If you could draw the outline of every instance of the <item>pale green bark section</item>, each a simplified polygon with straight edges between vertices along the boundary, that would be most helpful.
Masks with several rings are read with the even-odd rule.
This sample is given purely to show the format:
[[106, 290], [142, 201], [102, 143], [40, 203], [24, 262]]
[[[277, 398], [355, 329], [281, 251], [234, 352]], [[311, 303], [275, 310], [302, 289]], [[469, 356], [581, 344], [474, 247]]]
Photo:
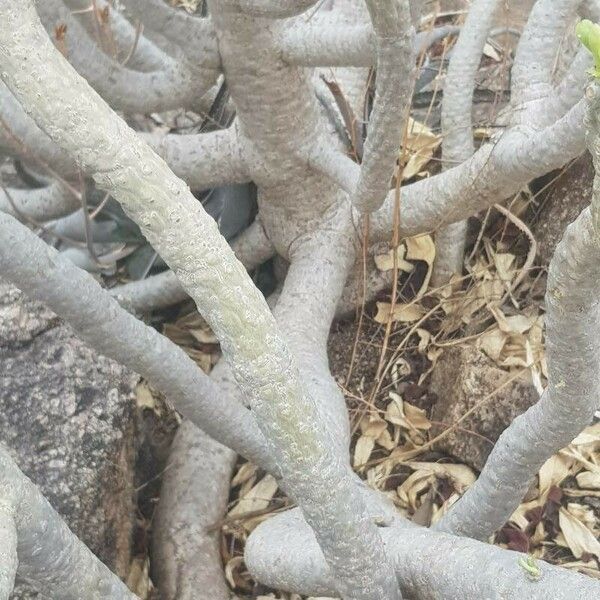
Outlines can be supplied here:
[[[151, 276], [143, 280], [131, 282], [111, 289], [110, 293], [128, 310], [135, 313], [142, 314], [157, 309], [167, 307], [180, 302], [188, 298], [188, 294], [172, 271], [166, 271], [159, 274]], [[266, 235], [262, 226], [259, 221], [255, 221], [251, 226], [240, 234], [232, 243], [232, 247], [238, 260], [249, 270], [254, 269], [272, 257], [274, 253], [273, 247]]]
[[[327, 439], [313, 399], [304, 391], [295, 365], [280, 335], [265, 301], [209, 217], [183, 183], [168, 168], [112, 111], [53, 47], [38, 19], [31, 1], [0, 0], [3, 18], [0, 28], [0, 61], [2, 78], [38, 124], [57, 144], [74, 156], [85, 172], [94, 178], [99, 188], [109, 191], [122, 205], [181, 281], [220, 340], [225, 355], [242, 390], [247, 393], [262, 430], [272, 447], [288, 489], [302, 508], [308, 521], [314, 528], [328, 560], [334, 569], [342, 594], [349, 599], [394, 599], [400, 597], [395, 576], [382, 565], [380, 556], [361, 550], [380, 546], [377, 528], [364, 520], [362, 499], [354, 492], [347, 466], [331, 456], [323, 440]], [[324, 489], [331, 494], [332, 503], [323, 502]], [[214, 16], [217, 5], [210, 5]]]

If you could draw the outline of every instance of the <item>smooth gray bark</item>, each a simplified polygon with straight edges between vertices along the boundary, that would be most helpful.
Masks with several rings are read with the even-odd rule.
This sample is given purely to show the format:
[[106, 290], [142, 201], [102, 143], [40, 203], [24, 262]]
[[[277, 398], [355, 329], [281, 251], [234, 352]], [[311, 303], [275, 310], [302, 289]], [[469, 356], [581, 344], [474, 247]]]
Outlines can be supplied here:
[[[127, 60], [127, 65], [132, 68], [143, 71], [162, 70], [168, 61], [168, 56], [159, 48], [143, 35], [143, 25], [129, 22], [118, 9], [113, 6], [106, 0], [96, 0], [96, 9], [100, 16], [93, 11], [89, 0], [64, 0], [64, 4], [73, 11], [88, 33], [94, 39], [103, 33], [110, 41], [106, 50], [116, 53], [112, 57], [122, 62]], [[100, 32], [99, 20], [107, 18]]]
[[21, 189], [0, 187], [0, 211], [11, 215], [25, 221], [29, 219], [35, 222], [45, 221], [65, 216], [78, 209], [81, 205], [81, 201], [74, 192], [61, 183], [55, 182], [46, 187], [33, 189]]
[[221, 532], [218, 524], [227, 507], [231, 474], [236, 458], [235, 453], [199, 432], [189, 421], [183, 421], [171, 446], [171, 457], [164, 472], [159, 503], [153, 517], [153, 579], [157, 584], [163, 600], [193, 600], [201, 597], [213, 600], [230, 600], [231, 595], [224, 576], [220, 558], [220, 541]]

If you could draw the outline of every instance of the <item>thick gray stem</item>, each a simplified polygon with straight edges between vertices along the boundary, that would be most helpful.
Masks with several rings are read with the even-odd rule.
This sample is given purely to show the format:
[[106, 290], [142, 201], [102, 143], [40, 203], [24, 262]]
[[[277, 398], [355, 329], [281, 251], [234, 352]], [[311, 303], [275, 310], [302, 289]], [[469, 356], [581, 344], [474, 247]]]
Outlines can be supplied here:
[[[110, 293], [128, 310], [137, 314], [142, 314], [179, 303], [189, 297], [187, 293], [173, 272], [169, 270], [142, 280], [128, 283], [111, 289]], [[257, 220], [234, 240], [232, 247], [238, 260], [250, 271], [254, 269], [272, 257], [274, 253], [273, 246], [267, 238], [261, 223]]]
[[[212, 221], [186, 187], [168, 168], [112, 111], [53, 47], [39, 22], [31, 1], [1, 0], [0, 5], [4, 18], [0, 25], [0, 55], [1, 77], [40, 126], [60, 146], [74, 156], [87, 174], [93, 177], [99, 187], [111, 193], [138, 224], [150, 242], [177, 275], [222, 343], [223, 351], [242, 390], [248, 394], [259, 424], [270, 444], [287, 485], [302, 508], [308, 521], [318, 534], [328, 560], [335, 569], [340, 589], [348, 599], [399, 599], [396, 579], [378, 555], [356, 553], [357, 538], [367, 548], [377, 548], [379, 541], [377, 529], [355, 510], [355, 505], [339, 501], [332, 505], [323, 502], [323, 490], [333, 490], [333, 496], [340, 499], [352, 496], [351, 482], [346, 465], [332, 458], [322, 442], [327, 438], [313, 398], [306, 393], [295, 364], [280, 334], [266, 303]], [[219, 17], [219, 35], [248, 25], [235, 21], [248, 18], [229, 14], [220, 4], [210, 2], [211, 15]], [[262, 25], [258, 40], [270, 30]]]
[[277, 472], [265, 440], [250, 412], [242, 406], [222, 393], [183, 351], [151, 327], [147, 326], [126, 311], [89, 275], [75, 266], [10, 216], [0, 213], [0, 274], [28, 294], [44, 303], [71, 325], [80, 337], [103, 354], [129, 367], [145, 377], [173, 403], [176, 409], [213, 437], [268, 469]]
[[557, 55], [562, 37], [581, 0], [537, 0], [532, 10], [519, 42], [512, 71], [512, 81], [511, 100], [515, 109], [516, 122], [526, 122], [526, 104], [549, 96], [552, 90], [552, 83]]
[[[600, 591], [600, 581], [538, 560], [541, 577], [533, 580], [520, 564], [525, 555], [465, 538], [432, 532], [428, 529], [395, 525], [381, 528], [386, 554], [391, 557], [406, 597], [422, 600], [548, 600], [596, 600]], [[312, 596], [335, 596], [334, 586], [313, 534], [303, 521], [297, 509], [272, 517], [253, 531], [246, 545], [245, 560], [252, 574], [261, 582], [275, 588]]]
[[230, 600], [230, 592], [224, 577], [220, 556], [220, 522], [227, 508], [231, 475], [235, 460], [235, 453], [212, 440], [186, 420], [181, 425], [172, 444], [170, 459], [163, 476], [160, 499], [153, 518], [153, 579], [157, 584], [163, 600], [195, 600], [201, 597], [213, 600]]
[[415, 60], [413, 52], [413, 31], [408, 0], [366, 0], [376, 38], [377, 68], [377, 83], [375, 100], [369, 126], [359, 178], [355, 192], [351, 196], [351, 202], [360, 213], [371, 213], [382, 205], [391, 186], [391, 179], [398, 157], [400, 140], [404, 125], [404, 120], [411, 98]]
[[182, 10], [175, 9], [162, 0], [124, 0], [126, 14], [145, 26], [146, 35], [165, 51], [175, 56], [182, 54], [192, 64], [202, 65], [212, 68], [218, 68], [219, 62], [214, 31], [210, 19], [193, 16]]
[[[563, 165], [583, 152], [585, 145], [583, 118], [586, 103], [580, 101], [553, 125], [539, 131], [531, 129], [524, 125], [509, 130], [502, 134], [499, 139], [483, 146], [467, 161], [438, 175], [415, 183], [403, 188], [403, 208], [399, 235], [409, 236], [437, 229], [441, 224], [459, 221], [518, 191], [531, 180]], [[394, 209], [394, 196], [391, 192], [382, 208], [371, 216], [371, 236], [373, 240], [388, 239], [392, 228]], [[349, 169], [355, 169], [350, 161]]]
[[[137, 28], [131, 23], [107, 0], [96, 0], [96, 9], [103, 17], [99, 17], [91, 8], [89, 0], [63, 0], [66, 6], [77, 13], [77, 17], [92, 37], [104, 34], [111, 41], [107, 50], [111, 50], [117, 54], [112, 56], [121, 62], [127, 59], [127, 66], [143, 71], [161, 70], [169, 60], [165, 53], [144, 36], [141, 28]], [[100, 25], [99, 20], [104, 19], [104, 15], [108, 15], [106, 22]]]
[[[20, 471], [4, 446], [0, 445], [0, 513], [7, 511], [13, 514], [17, 532], [18, 577], [29, 582], [45, 596], [62, 600], [80, 600], [84, 598], [94, 600], [136, 600], [137, 596], [130, 592], [122, 581], [93, 555], [89, 549], [75, 536], [33, 483]], [[10, 576], [14, 565], [14, 554], [9, 552], [11, 562], [1, 565], [0, 569]], [[14, 531], [10, 528], [8, 533], [14, 536]], [[0, 575], [0, 590], [2, 590], [2, 579]], [[2, 538], [2, 551], [5, 546]], [[9, 537], [8, 548], [11, 542]]]
[[102, 51], [90, 37], [81, 24], [59, 0], [46, 0], [38, 4], [38, 11], [48, 31], [49, 35], [53, 36], [57, 25], [67, 25], [64, 41], [68, 59], [79, 73], [117, 110], [132, 113], [148, 113], [193, 106], [195, 101], [202, 96], [214, 85], [218, 72], [212, 68], [219, 63], [214, 47], [212, 53], [207, 53], [207, 60], [198, 66], [182, 60], [169, 59], [161, 70], [144, 72], [134, 70], [120, 64]]
[[[472, 129], [472, 107], [476, 78], [482, 55], [500, 0], [475, 0], [470, 7], [467, 17], [452, 53], [444, 86], [444, 94], [442, 106], [442, 157], [445, 165], [450, 167], [460, 164], [471, 157], [475, 150]], [[436, 256], [432, 278], [432, 284], [436, 287], [446, 284], [453, 274], [462, 274], [467, 223], [463, 220], [440, 229], [436, 234]]]
[[174, 173], [188, 184], [192, 190], [203, 190], [231, 183], [246, 183], [250, 180], [236, 123], [227, 129], [206, 133], [185, 135], [154, 133], [142, 133], [138, 134], [169, 166]]
[[44, 188], [30, 189], [0, 188], [0, 211], [16, 217], [24, 221], [30, 219], [36, 222], [59, 218], [74, 212], [81, 206], [81, 202], [75, 193], [62, 184], [55, 182]]
[[[545, 461], [553, 454], [570, 443], [574, 437], [590, 423], [598, 405], [598, 392], [600, 388], [600, 300], [600, 234], [598, 219], [600, 200], [600, 179], [596, 176], [591, 209], [585, 209], [574, 223], [570, 225], [556, 250], [550, 266], [546, 297], [546, 346], [549, 374], [548, 387], [539, 402], [518, 418], [503, 432], [477, 481], [436, 525], [438, 530], [484, 539], [505, 523], [521, 500], [534, 476]], [[595, 85], [589, 90], [592, 95], [588, 117], [589, 145], [596, 168], [600, 168], [600, 150], [598, 118], [600, 103], [597, 98], [598, 89]]]

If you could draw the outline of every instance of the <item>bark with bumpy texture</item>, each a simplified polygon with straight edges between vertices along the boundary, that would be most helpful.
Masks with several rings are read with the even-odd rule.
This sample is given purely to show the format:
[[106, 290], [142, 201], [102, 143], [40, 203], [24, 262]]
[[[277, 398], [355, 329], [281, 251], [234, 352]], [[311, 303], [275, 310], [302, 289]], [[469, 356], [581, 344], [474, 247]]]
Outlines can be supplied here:
[[[57, 314], [70, 324], [78, 335], [99, 351], [136, 371], [146, 378], [172, 402], [177, 410], [216, 439], [269, 469], [276, 471], [266, 441], [257, 426], [254, 418], [247, 409], [225, 397], [221, 397], [220, 391], [185, 353], [169, 340], [128, 313], [89, 275], [76, 267], [26, 228], [7, 215], [0, 214], [0, 272], [24, 291], [47, 305]], [[39, 276], [42, 269], [45, 277]]]
[[[446, 166], [458, 165], [472, 156], [475, 150], [472, 129], [472, 107], [476, 76], [485, 44], [500, 0], [476, 0], [471, 6], [462, 29], [452, 53], [444, 85], [444, 94], [442, 106], [442, 158]], [[465, 241], [467, 230], [467, 221], [460, 221], [436, 231], [436, 255], [432, 277], [433, 286], [438, 287], [448, 282], [453, 274], [461, 275], [463, 267]]]
[[[141, 314], [176, 304], [188, 298], [188, 294], [181, 285], [175, 274], [171, 271], [166, 271], [142, 280], [135, 281], [112, 288], [110, 292], [119, 302], [123, 307], [132, 312]], [[249, 271], [254, 269], [272, 257], [274, 253], [273, 246], [265, 235], [264, 230], [259, 221], [255, 221], [249, 228], [244, 231], [233, 241], [232, 247], [238, 259]]]
[[[486, 538], [506, 522], [526, 492], [532, 479], [546, 460], [556, 452], [570, 443], [591, 421], [598, 405], [597, 394], [600, 387], [600, 300], [600, 233], [599, 222], [600, 200], [600, 181], [596, 175], [591, 207], [584, 210], [576, 221], [569, 226], [551, 261], [546, 296], [546, 347], [549, 380], [547, 388], [539, 402], [515, 420], [499, 439], [478, 480], [436, 525], [436, 529], [482, 539]], [[589, 88], [590, 104], [588, 115], [588, 142], [597, 173], [600, 166], [599, 88], [594, 85]]]
[[[416, 526], [408, 527], [395, 523], [381, 529], [387, 555], [392, 558], [406, 597], [422, 600], [462, 600], [466, 598], [502, 600], [574, 600], [596, 600], [600, 591], [600, 581], [538, 560], [541, 575], [539, 579], [532, 579], [519, 563], [526, 555], [471, 540], [433, 532]], [[275, 588], [313, 596], [334, 596], [334, 588], [318, 545], [311, 531], [302, 520], [298, 510], [292, 510], [271, 518], [253, 531], [246, 545], [245, 560], [251, 572], [262, 581]]]
[[[512, 71], [512, 101], [516, 109], [515, 114], [516, 122], [531, 124], [531, 115], [525, 109], [528, 104], [550, 96], [552, 89], [552, 83], [556, 61], [557, 50], [570, 19], [574, 17], [575, 11], [581, 0], [538, 0], [534, 6], [519, 42]], [[543, 115], [542, 110], [538, 114]]]
[[184, 422], [180, 427], [171, 448], [171, 458], [164, 473], [160, 500], [153, 517], [153, 579], [158, 585], [163, 600], [197, 599], [200, 588], [203, 597], [213, 600], [229, 600], [230, 595], [219, 559], [220, 531], [218, 523], [227, 507], [230, 477], [235, 461], [235, 453], [215, 442], [197, 430], [190, 422]]
[[78, 540], [33, 484], [18, 468], [5, 448], [0, 445], [0, 503], [13, 511], [18, 541], [18, 576], [31, 583], [45, 595], [66, 600], [77, 600], [83, 597], [93, 600], [133, 600], [137, 598], [109, 569], [98, 560], [82, 542]]
[[382, 205], [389, 190], [391, 178], [397, 161], [400, 141], [404, 123], [403, 115], [407, 115], [411, 97], [415, 59], [412, 52], [414, 31], [412, 27], [410, 11], [408, 0], [366, 0], [376, 37], [377, 69], [377, 80], [376, 93], [356, 191], [351, 196], [351, 201], [360, 213], [371, 213]]
[[[302, 508], [309, 523], [314, 526], [327, 558], [337, 578], [340, 592], [349, 599], [400, 598], [397, 582], [379, 554], [380, 540], [376, 527], [364, 519], [364, 500], [354, 491], [346, 464], [332, 457], [322, 442], [327, 436], [319, 422], [316, 404], [303, 388], [296, 367], [282, 339], [266, 303], [211, 220], [185, 186], [152, 151], [137, 138], [51, 45], [29, 0], [24, 6], [14, 0], [1, 0], [4, 17], [0, 30], [0, 60], [3, 80], [46, 133], [73, 156], [100, 188], [110, 192], [120, 203], [179, 278], [222, 343], [222, 349], [241, 388], [248, 393], [262, 431], [268, 439], [289, 490]], [[223, 26], [229, 35], [248, 18], [227, 12], [228, 5], [211, 4], [211, 10], [222, 45]], [[323, 504], [321, 489], [332, 489], [332, 503]], [[266, 24], [258, 38], [270, 31]], [[230, 285], [221, 285], [226, 277]]]

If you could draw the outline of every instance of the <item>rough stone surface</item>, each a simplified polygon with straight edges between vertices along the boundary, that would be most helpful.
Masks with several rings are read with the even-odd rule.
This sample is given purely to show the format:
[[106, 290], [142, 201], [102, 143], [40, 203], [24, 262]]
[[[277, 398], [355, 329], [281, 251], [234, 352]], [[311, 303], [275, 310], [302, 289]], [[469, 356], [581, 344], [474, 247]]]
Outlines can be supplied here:
[[572, 163], [561, 173], [553, 184], [544, 200], [542, 209], [533, 230], [534, 235], [538, 242], [538, 258], [543, 265], [548, 265], [556, 247], [562, 238], [567, 226], [577, 218], [580, 213], [591, 201], [594, 172], [590, 154], [587, 152]]
[[[454, 423], [470, 409], [496, 390], [512, 376], [508, 372], [498, 368], [479, 350], [473, 347], [455, 347], [449, 349], [441, 356], [433, 370], [430, 389], [437, 397], [432, 413], [432, 419], [436, 424], [432, 429], [432, 435], [437, 435]], [[480, 470], [483, 466], [493, 446], [502, 432], [515, 418], [537, 401], [539, 397], [537, 392], [529, 380], [522, 378], [508, 384], [483, 403], [472, 415], [460, 424], [460, 428], [450, 433], [438, 443], [437, 449], [454, 456], [462, 462]]]
[[[29, 301], [14, 287], [0, 284], [0, 441], [9, 448], [21, 469], [35, 482], [72, 529], [103, 562], [122, 576], [126, 575], [130, 560], [132, 527], [135, 521], [134, 502], [134, 482], [136, 410], [132, 391], [138, 378], [112, 361], [99, 356], [75, 337], [70, 329], [39, 303]], [[32, 598], [26, 588], [19, 587], [13, 598]]]

